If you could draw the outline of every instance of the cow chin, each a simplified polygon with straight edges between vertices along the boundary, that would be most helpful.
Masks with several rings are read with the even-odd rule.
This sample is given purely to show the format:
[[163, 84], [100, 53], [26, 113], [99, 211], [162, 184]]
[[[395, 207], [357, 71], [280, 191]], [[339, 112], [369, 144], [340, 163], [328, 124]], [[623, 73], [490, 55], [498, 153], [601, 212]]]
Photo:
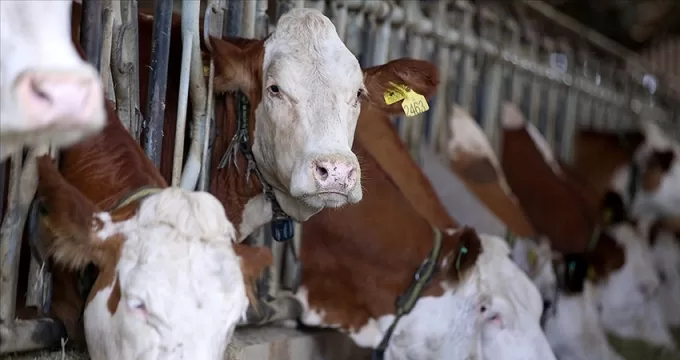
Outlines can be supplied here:
[[319, 209], [328, 207], [331, 208], [338, 208], [350, 204], [354, 204], [361, 200], [362, 196], [361, 188], [356, 186], [353, 190], [346, 194], [344, 194], [337, 192], [321, 192], [311, 195], [301, 197], [301, 200], [308, 206]]

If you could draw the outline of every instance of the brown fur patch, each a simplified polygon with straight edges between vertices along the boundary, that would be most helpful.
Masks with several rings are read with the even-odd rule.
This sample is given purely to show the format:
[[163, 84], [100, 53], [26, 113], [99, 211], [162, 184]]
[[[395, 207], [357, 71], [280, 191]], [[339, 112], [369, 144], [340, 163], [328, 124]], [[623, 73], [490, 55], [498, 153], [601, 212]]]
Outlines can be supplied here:
[[632, 155], [644, 141], [645, 137], [640, 131], [625, 132], [620, 134], [616, 134], [600, 132], [589, 130], [580, 130], [575, 135], [573, 148], [574, 150], [572, 165], [575, 171], [594, 185], [598, 198], [600, 198], [609, 190], [613, 174], [619, 167], [629, 162]]
[[260, 276], [262, 275], [266, 268], [272, 265], [273, 261], [271, 250], [266, 247], [256, 247], [243, 244], [234, 243], [232, 245], [236, 254], [241, 258], [241, 268], [246, 286], [246, 293], [251, 305], [255, 308], [258, 300], [254, 293], [255, 283]]
[[403, 114], [403, 110], [400, 102], [389, 105], [385, 104], [384, 93], [393, 87], [390, 82], [399, 85], [404, 85], [412, 89], [427, 99], [433, 96], [439, 84], [439, 73], [435, 65], [429, 62], [421, 60], [403, 58], [401, 59], [393, 60], [385, 64], [364, 69], [364, 81], [367, 91], [367, 95], [370, 105], [389, 115]]
[[594, 280], [599, 281], [606, 279], [611, 273], [621, 268], [625, 263], [625, 249], [620, 245], [610, 236], [603, 232], [600, 237], [594, 250], [587, 255], [590, 264], [594, 268], [596, 276]]
[[525, 128], [513, 130], [505, 129], [503, 133], [502, 162], [502, 167], [512, 191], [517, 197], [522, 208], [525, 212], [537, 232], [545, 235], [550, 239], [551, 245], [556, 251], [564, 253], [579, 253], [585, 251], [594, 225], [594, 213], [583, 215], [588, 208], [581, 194], [575, 191], [563, 175], [555, 173], [552, 168], [545, 160], [542, 154]]
[[464, 226], [455, 234], [458, 238], [458, 246], [448, 257], [447, 264], [448, 268], [446, 271], [449, 278], [459, 282], [468, 271], [474, 267], [479, 256], [483, 251], [481, 240], [476, 232], [477, 231], [470, 227]]

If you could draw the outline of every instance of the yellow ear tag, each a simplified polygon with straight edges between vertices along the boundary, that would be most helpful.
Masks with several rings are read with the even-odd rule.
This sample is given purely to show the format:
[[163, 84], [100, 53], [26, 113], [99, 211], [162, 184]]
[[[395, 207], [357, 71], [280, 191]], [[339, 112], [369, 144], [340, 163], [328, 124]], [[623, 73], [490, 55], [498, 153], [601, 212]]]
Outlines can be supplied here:
[[587, 276], [588, 280], [593, 281], [594, 281], [596, 277], [596, 273], [594, 268], [591, 266], [590, 265], [587, 272]]
[[208, 65], [204, 65], [203, 68], [204, 77], [208, 77], [209, 75], [210, 70], [210, 66]]
[[531, 267], [532, 267], [536, 266], [537, 260], [537, 254], [535, 250], [533, 249], [529, 249], [528, 256], [528, 260]]
[[429, 110], [429, 106], [425, 97], [415, 92], [411, 89], [403, 85], [398, 85], [393, 83], [389, 83], [394, 87], [385, 92], [384, 97], [386, 104], [390, 105], [398, 101], [403, 99], [402, 103], [402, 107], [406, 116], [408, 117], [412, 117], [425, 112]]

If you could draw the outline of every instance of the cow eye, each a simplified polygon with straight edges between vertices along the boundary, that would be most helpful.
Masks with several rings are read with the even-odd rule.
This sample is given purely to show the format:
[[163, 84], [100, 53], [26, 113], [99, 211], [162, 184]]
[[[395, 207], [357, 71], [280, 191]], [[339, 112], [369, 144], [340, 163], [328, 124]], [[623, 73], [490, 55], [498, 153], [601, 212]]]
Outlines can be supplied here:
[[278, 86], [276, 85], [272, 85], [268, 87], [268, 90], [273, 94], [279, 94], [280, 90]]

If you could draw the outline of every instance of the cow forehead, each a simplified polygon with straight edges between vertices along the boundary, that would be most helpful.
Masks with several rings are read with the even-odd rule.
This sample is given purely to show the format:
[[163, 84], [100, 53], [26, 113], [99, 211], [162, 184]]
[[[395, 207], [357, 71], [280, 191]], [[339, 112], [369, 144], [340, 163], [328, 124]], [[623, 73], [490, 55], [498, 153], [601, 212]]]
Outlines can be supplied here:
[[361, 85], [363, 78], [363, 74], [357, 59], [340, 39], [332, 22], [317, 10], [300, 9], [292, 16], [287, 15], [279, 20], [276, 31], [266, 40], [263, 64], [265, 72], [265, 83], [270, 78], [282, 85], [291, 85], [303, 82], [305, 86], [298, 86], [297, 88], [319, 85], [326, 85], [343, 90]]
[[[149, 197], [142, 201], [135, 215], [125, 221], [113, 222], [107, 213], [102, 213], [95, 216], [101, 223], [96, 233], [98, 239], [107, 239], [116, 234], [121, 235], [124, 239], [120, 257], [117, 265], [121, 278], [121, 286], [126, 275], [135, 269], [159, 279], [170, 279], [175, 274], [182, 274], [181, 278], [174, 280], [179, 281], [193, 274], [200, 273], [207, 276], [228, 273], [233, 273], [236, 278], [241, 278], [238, 258], [231, 247], [231, 242], [235, 237], [235, 229], [227, 219], [222, 206], [211, 194], [202, 192], [192, 192], [180, 189], [169, 188]], [[235, 280], [226, 277], [227, 286]], [[195, 281], [199, 281], [197, 275]]]
[[285, 43], [285, 47], [296, 47], [296, 49], [280, 49], [278, 42], [265, 46], [264, 75], [266, 83], [273, 81], [287, 90], [295, 89], [295, 96], [303, 95], [306, 88], [308, 94], [316, 93], [319, 87], [331, 90], [355, 92], [363, 85], [363, 74], [357, 60], [342, 43], [329, 40], [327, 44], [323, 45], [322, 50], [310, 49], [308, 45], [297, 46]]

